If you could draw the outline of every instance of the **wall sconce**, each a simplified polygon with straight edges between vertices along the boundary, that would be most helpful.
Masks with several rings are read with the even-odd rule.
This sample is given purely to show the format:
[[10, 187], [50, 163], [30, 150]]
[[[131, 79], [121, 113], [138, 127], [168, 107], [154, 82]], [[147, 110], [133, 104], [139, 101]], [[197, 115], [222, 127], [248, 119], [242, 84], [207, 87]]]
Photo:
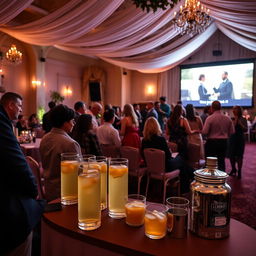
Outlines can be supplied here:
[[64, 89], [63, 94], [68, 97], [69, 96], [73, 95], [72, 94], [72, 90], [70, 86], [66, 86]]
[[155, 93], [155, 86], [151, 85], [147, 85], [149, 86], [146, 86], [146, 94], [149, 95], [154, 95]]
[[41, 86], [42, 82], [39, 80], [32, 80], [32, 86], [35, 88]]

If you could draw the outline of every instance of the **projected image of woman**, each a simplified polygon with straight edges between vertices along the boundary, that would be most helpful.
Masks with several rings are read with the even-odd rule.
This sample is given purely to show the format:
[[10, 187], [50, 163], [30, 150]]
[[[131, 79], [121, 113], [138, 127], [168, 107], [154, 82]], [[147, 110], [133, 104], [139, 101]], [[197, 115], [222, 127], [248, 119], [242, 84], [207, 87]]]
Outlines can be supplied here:
[[202, 100], [209, 100], [209, 98], [211, 94], [207, 94], [207, 89], [206, 89], [204, 84], [205, 80], [205, 75], [203, 74], [202, 73], [199, 77], [200, 84], [198, 88], [199, 99]]

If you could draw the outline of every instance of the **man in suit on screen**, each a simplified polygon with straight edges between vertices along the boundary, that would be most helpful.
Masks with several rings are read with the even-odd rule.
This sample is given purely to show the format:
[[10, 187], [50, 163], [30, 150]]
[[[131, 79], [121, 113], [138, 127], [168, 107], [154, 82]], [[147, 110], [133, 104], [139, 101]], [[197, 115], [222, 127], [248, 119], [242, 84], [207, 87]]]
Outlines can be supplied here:
[[218, 98], [218, 100], [228, 100], [233, 98], [233, 86], [232, 82], [228, 79], [228, 72], [224, 71], [222, 75], [222, 80], [224, 81], [220, 84], [218, 90], [217, 88], [213, 88], [214, 92], [217, 94]]
[[207, 89], [206, 89], [204, 84], [205, 80], [205, 75], [203, 74], [202, 73], [199, 77], [200, 84], [198, 88], [198, 92], [200, 100], [209, 100], [209, 98], [211, 94], [207, 93]]

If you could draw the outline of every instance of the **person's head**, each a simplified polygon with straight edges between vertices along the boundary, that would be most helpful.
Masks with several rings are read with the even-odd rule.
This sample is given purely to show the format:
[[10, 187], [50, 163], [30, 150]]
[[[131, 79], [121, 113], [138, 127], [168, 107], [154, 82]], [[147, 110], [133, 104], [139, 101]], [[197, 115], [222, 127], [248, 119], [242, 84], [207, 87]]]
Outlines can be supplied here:
[[136, 103], [134, 103], [133, 106], [134, 110], [140, 110], [140, 105]]
[[106, 111], [112, 109], [112, 105], [110, 104], [106, 104], [104, 107], [105, 112]]
[[8, 93], [3, 94], [1, 98], [0, 103], [4, 108], [10, 120], [17, 120], [22, 111], [22, 98], [19, 94], [11, 92], [6, 92]]
[[160, 108], [160, 102], [158, 101], [157, 100], [154, 104], [155, 109], [159, 110]]
[[228, 77], [228, 72], [226, 71], [225, 70], [222, 74], [222, 80], [226, 80]]
[[234, 116], [241, 117], [243, 116], [243, 110], [241, 106], [236, 105], [236, 106], [233, 107], [233, 112]]
[[53, 108], [51, 112], [50, 113], [50, 120], [53, 127], [62, 129], [67, 132], [71, 132], [74, 126], [74, 115], [75, 115], [74, 111], [66, 106], [67, 105], [60, 104]]
[[100, 103], [96, 102], [94, 103], [93, 104], [91, 108], [91, 112], [92, 112], [94, 116], [96, 116], [101, 113], [102, 109], [102, 105]]
[[166, 97], [165, 96], [161, 96], [159, 99], [160, 103], [163, 104], [166, 102]]
[[146, 120], [145, 125], [143, 131], [143, 135], [145, 140], [150, 140], [153, 135], [161, 135], [162, 132], [159, 124], [156, 118], [154, 117], [150, 117]]
[[154, 103], [152, 102], [148, 102], [147, 105], [147, 109], [150, 110], [153, 108], [154, 108]]
[[114, 110], [116, 115], [119, 117], [121, 116], [121, 108], [118, 106], [114, 106], [112, 107]]
[[93, 127], [92, 120], [92, 116], [88, 114], [83, 114], [81, 115], [80, 115], [78, 119], [75, 127], [75, 131], [76, 131], [81, 134], [83, 133], [87, 134]]
[[38, 120], [37, 115], [38, 114], [34, 113], [30, 115], [28, 121], [31, 123], [38, 123]]
[[114, 122], [115, 116], [115, 111], [112, 109], [105, 111], [103, 115], [104, 122], [107, 122], [112, 124]]
[[182, 115], [183, 111], [182, 105], [178, 104], [174, 107], [174, 108], [171, 115], [169, 120], [168, 121], [169, 126], [171, 126], [171, 127], [177, 123], [180, 119]]
[[199, 77], [199, 81], [200, 81], [204, 82], [205, 80], [205, 75], [204, 74], [200, 74]]
[[192, 121], [196, 120], [195, 112], [193, 104], [187, 104], [185, 110], [186, 108], [186, 116], [188, 120]]
[[203, 110], [204, 114], [209, 114], [211, 106], [207, 105], [209, 106], [205, 106]]
[[56, 105], [57, 104], [53, 101], [50, 101], [48, 104], [49, 109], [53, 109]]
[[221, 103], [218, 101], [213, 101], [211, 107], [212, 112], [218, 111], [221, 110]]
[[132, 105], [130, 104], [125, 104], [124, 106], [123, 113], [125, 117], [130, 117], [132, 119], [132, 123], [138, 125], [138, 122], [137, 117], [134, 110]]
[[176, 104], [182, 105], [182, 101], [180, 100], [176, 102], [178, 103]]
[[86, 106], [84, 102], [83, 101], [79, 101], [75, 103], [74, 106], [75, 111], [81, 114], [85, 114], [86, 112]]

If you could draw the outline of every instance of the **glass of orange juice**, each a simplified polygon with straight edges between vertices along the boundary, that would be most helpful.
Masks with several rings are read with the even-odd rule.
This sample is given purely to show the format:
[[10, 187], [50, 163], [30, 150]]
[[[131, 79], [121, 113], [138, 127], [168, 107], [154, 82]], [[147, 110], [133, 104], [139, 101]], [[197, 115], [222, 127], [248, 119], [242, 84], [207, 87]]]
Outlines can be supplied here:
[[83, 230], [93, 230], [98, 228], [101, 224], [101, 213], [100, 192], [100, 174], [98, 170], [94, 169], [90, 169], [84, 170], [84, 166], [82, 164], [79, 169], [78, 184], [78, 227]]
[[153, 203], [146, 206], [146, 212], [144, 221], [145, 225], [145, 235], [150, 238], [153, 239], [159, 239], [163, 238], [166, 234], [167, 226], [167, 214], [168, 208], [166, 205]]
[[107, 178], [108, 162], [106, 157], [102, 156], [95, 156], [97, 157], [92, 157], [88, 158], [89, 164], [89, 169], [95, 169], [99, 170], [100, 174], [101, 184], [101, 210], [102, 210], [106, 209], [107, 205]]
[[96, 156], [91, 154], [82, 154], [81, 159], [81, 163], [79, 164], [83, 165], [84, 169], [83, 170], [85, 173], [88, 169], [89, 161], [89, 159], [96, 159]]
[[77, 180], [79, 164], [80, 159], [79, 154], [71, 153], [62, 153], [61, 156], [61, 203], [65, 205], [67, 205], [76, 204], [78, 199], [78, 189], [77, 191], [78, 185]]
[[123, 218], [126, 216], [125, 211], [125, 205], [127, 201], [128, 197], [128, 159], [122, 158], [112, 158], [111, 160], [110, 158], [109, 174], [109, 178], [108, 182], [109, 186], [108, 202], [109, 214], [110, 217], [118, 219]]
[[136, 194], [131, 194], [129, 195], [128, 196], [128, 200], [126, 204], [125, 203], [126, 219], [126, 224], [136, 227], [140, 226], [144, 224], [144, 220], [146, 204], [146, 197], [142, 195]]

